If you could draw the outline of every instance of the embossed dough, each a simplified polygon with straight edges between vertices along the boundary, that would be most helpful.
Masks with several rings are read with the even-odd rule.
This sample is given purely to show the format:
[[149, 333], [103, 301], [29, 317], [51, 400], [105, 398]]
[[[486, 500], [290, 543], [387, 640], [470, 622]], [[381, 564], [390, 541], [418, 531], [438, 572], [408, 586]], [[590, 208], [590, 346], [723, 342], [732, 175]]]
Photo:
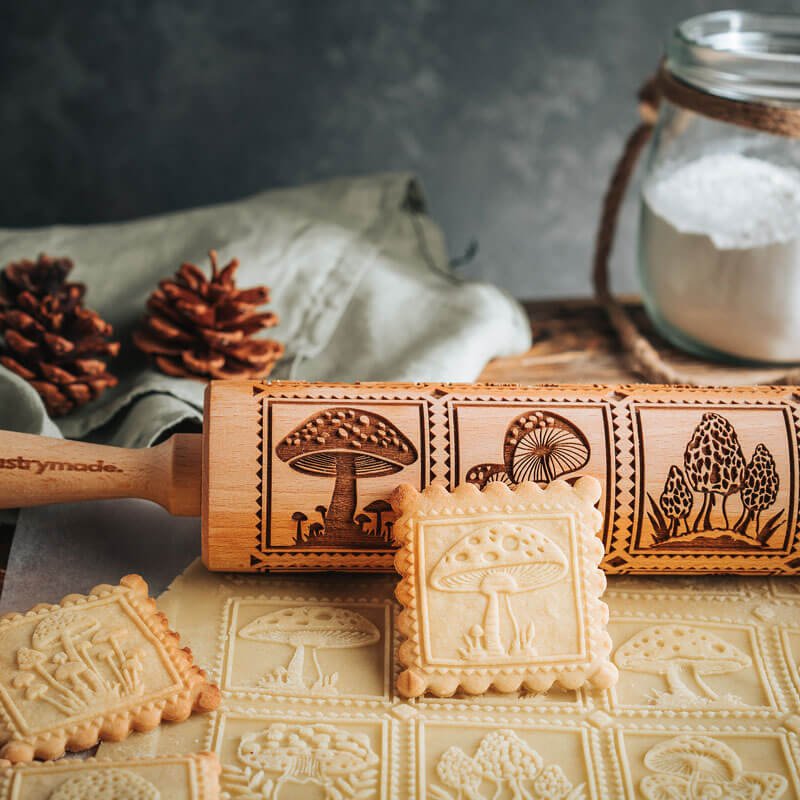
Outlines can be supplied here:
[[179, 648], [179, 635], [169, 629], [168, 621], [148, 595], [147, 584], [138, 574], [124, 577], [117, 586], [99, 584], [87, 595], [68, 594], [59, 605], [39, 604], [25, 614], [13, 613], [0, 617], [0, 756], [14, 762], [57, 758], [67, 750], [77, 751], [92, 747], [99, 739], [121, 740], [133, 730], [151, 730], [163, 720], [183, 720], [194, 711], [210, 711], [219, 704], [219, 689], [207, 683], [205, 673], [194, 664], [190, 650]]
[[220, 765], [215, 754], [206, 752], [176, 756], [164, 756], [146, 759], [128, 759], [117, 762], [98, 759], [76, 760], [19, 765], [0, 770], [0, 800], [96, 800], [216, 800], [220, 797], [219, 786]]
[[598, 481], [584, 476], [572, 485], [557, 480], [544, 489], [533, 483], [520, 483], [514, 490], [497, 481], [480, 491], [473, 485], [462, 485], [451, 493], [436, 485], [420, 493], [407, 485], [398, 488], [391, 501], [400, 518], [394, 528], [400, 546], [395, 563], [402, 578], [395, 595], [405, 608], [396, 621], [400, 632], [407, 640], [399, 649], [399, 660], [407, 669], [398, 677], [398, 691], [411, 698], [427, 692], [448, 697], [460, 688], [470, 694], [481, 694], [491, 686], [501, 691], [514, 691], [523, 686], [530, 691], [546, 691], [555, 681], [567, 689], [577, 689], [585, 683], [604, 689], [616, 683], [617, 671], [609, 659], [611, 641], [606, 629], [608, 609], [600, 600], [606, 581], [598, 566], [604, 551], [596, 535], [603, 521], [595, 506], [601, 494]]

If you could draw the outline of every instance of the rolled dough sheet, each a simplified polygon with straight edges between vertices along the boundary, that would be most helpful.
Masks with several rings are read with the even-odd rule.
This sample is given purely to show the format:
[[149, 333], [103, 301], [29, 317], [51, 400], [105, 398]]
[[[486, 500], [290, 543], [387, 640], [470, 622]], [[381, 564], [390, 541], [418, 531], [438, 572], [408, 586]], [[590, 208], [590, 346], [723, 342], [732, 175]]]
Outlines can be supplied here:
[[[123, 757], [205, 750], [217, 751], [223, 765], [223, 791], [234, 797], [430, 798], [437, 800], [525, 796], [561, 800], [646, 797], [669, 788], [677, 796], [689, 796], [689, 781], [708, 783], [721, 798], [760, 786], [758, 797], [800, 797], [800, 579], [734, 578], [611, 578], [605, 599], [611, 610], [610, 630], [621, 681], [614, 689], [604, 690], [403, 700], [396, 693], [395, 580], [392, 576], [312, 575], [302, 578], [210, 574], [196, 561], [158, 601], [195, 656], [222, 688], [223, 701], [219, 711], [99, 748], [99, 757]], [[467, 628], [474, 622], [464, 613], [453, 614], [452, 625]]]

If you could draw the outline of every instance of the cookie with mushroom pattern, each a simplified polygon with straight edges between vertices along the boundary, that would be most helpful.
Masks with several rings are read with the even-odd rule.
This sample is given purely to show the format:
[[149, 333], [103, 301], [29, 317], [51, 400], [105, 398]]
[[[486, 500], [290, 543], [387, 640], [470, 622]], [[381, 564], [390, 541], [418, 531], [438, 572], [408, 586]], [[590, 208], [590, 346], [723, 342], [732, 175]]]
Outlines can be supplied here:
[[406, 484], [398, 488], [391, 499], [399, 518], [394, 530], [400, 546], [395, 564], [402, 577], [395, 594], [404, 607], [396, 625], [405, 639], [397, 655], [406, 668], [398, 677], [398, 692], [410, 698], [427, 692], [446, 697], [459, 690], [478, 695], [493, 687], [500, 691], [544, 691], [554, 683], [573, 690], [587, 683], [596, 688], [608, 688], [616, 682], [617, 670], [610, 660], [611, 641], [606, 629], [608, 609], [600, 599], [606, 581], [598, 566], [604, 551], [596, 535], [603, 519], [595, 506], [600, 496], [600, 485], [594, 478], [582, 477], [573, 485], [557, 480], [545, 488], [527, 481], [512, 489], [500, 482], [489, 483], [482, 491], [468, 483], [450, 493], [437, 484], [420, 493]]

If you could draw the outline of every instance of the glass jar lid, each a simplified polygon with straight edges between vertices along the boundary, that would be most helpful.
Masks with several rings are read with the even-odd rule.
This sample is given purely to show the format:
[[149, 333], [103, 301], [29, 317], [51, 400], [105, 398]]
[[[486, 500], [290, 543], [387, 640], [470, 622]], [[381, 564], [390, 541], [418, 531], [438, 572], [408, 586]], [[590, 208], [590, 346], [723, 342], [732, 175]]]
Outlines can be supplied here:
[[794, 106], [800, 104], [800, 16], [761, 14], [736, 11], [721, 11], [692, 17], [678, 25], [667, 45], [666, 66], [675, 77], [697, 88], [712, 94], [736, 100]]

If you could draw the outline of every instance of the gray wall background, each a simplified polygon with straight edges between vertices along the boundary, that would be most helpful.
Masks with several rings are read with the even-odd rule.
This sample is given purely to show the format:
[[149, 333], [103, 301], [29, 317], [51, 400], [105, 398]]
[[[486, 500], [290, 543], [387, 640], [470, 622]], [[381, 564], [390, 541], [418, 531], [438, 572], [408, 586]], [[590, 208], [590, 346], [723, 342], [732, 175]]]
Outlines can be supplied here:
[[[635, 118], [635, 89], [656, 64], [668, 31], [683, 17], [726, 6], [702, 0], [490, 0], [74, 0], [5, 0], [0, 11], [0, 226], [115, 220], [237, 198], [264, 189], [345, 174], [408, 169], [422, 177], [432, 214], [444, 227], [452, 253], [463, 252], [474, 238], [480, 251], [463, 272], [493, 280], [525, 298], [589, 293], [588, 266], [598, 207], [612, 163]], [[634, 208], [630, 208], [620, 237], [616, 270], [619, 288], [633, 289]], [[800, 0], [749, 0], [750, 9], [800, 12]]]

